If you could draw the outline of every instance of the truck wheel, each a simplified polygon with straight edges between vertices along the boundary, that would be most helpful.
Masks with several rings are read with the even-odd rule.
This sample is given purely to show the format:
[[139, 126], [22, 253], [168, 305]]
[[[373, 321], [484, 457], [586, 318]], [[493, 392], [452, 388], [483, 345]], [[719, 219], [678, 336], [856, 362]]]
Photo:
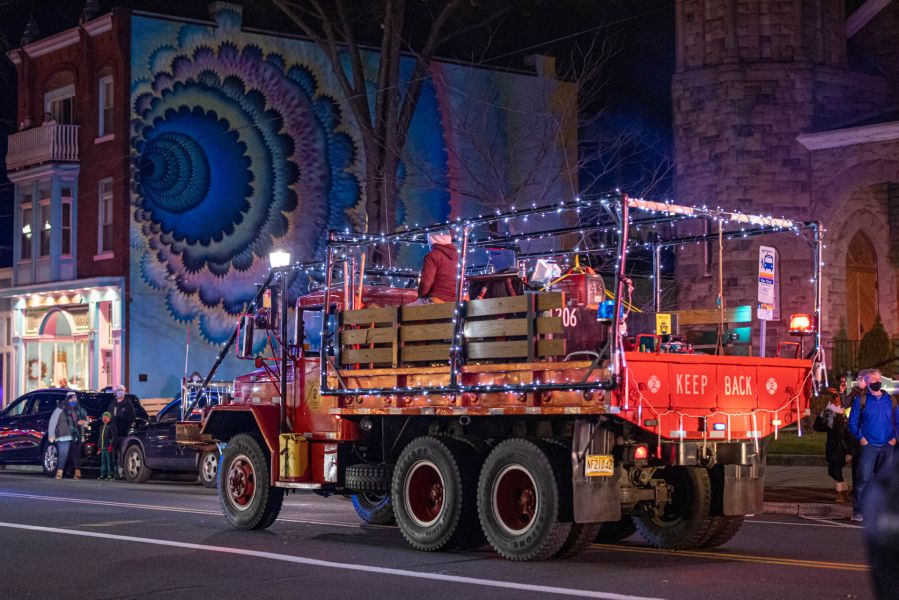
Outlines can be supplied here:
[[358, 492], [367, 492], [371, 493], [384, 494], [390, 492], [393, 470], [393, 466], [386, 464], [372, 464], [362, 463], [348, 466], [345, 471], [345, 487], [350, 490]]
[[219, 493], [219, 498], [222, 509], [228, 521], [234, 528], [246, 530], [267, 528], [276, 520], [283, 502], [284, 490], [269, 485], [270, 477], [268, 459], [259, 442], [254, 436], [244, 433], [231, 438], [224, 451], [221, 466]]
[[484, 543], [477, 526], [476, 496], [479, 459], [472, 449], [454, 440], [432, 436], [422, 436], [411, 441], [401, 453], [394, 469], [391, 495], [394, 500], [394, 511], [397, 523], [404, 537], [410, 545], [419, 550], [434, 551], [446, 548], [473, 548]]
[[377, 525], [386, 525], [395, 523], [393, 506], [389, 494], [378, 494], [366, 492], [361, 492], [353, 495], [351, 499], [354, 508], [359, 517], [366, 523]]
[[124, 455], [123, 463], [125, 479], [132, 483], [145, 483], [152, 475], [152, 470], [146, 466], [145, 456], [140, 446], [135, 444], [128, 447]]
[[573, 523], [559, 521], [561, 489], [563, 483], [557, 480], [550, 458], [539, 444], [521, 438], [513, 438], [498, 444], [487, 457], [481, 472], [478, 488], [478, 512], [482, 528], [491, 546], [504, 558], [519, 561], [548, 559], [560, 550], [568, 537]]
[[713, 522], [709, 536], [701, 545], [701, 547], [708, 548], [716, 548], [730, 541], [738, 532], [742, 525], [744, 518], [743, 516], [718, 516], [712, 517]]
[[42, 461], [41, 461], [43, 473], [49, 477], [55, 477], [55, 474], [58, 467], [58, 450], [55, 443], [47, 443], [42, 450]]
[[561, 548], [555, 553], [554, 558], [572, 558], [582, 553], [595, 539], [603, 523], [575, 523], [571, 525], [571, 530]]
[[612, 543], [620, 541], [629, 537], [635, 533], [637, 529], [631, 516], [627, 515], [617, 522], [603, 522], [594, 540], [597, 543]]
[[198, 472], [199, 481], [203, 487], [210, 488], [216, 488], [217, 482], [217, 475], [220, 457], [217, 451], [211, 451], [200, 454]]
[[711, 496], [711, 487], [707, 469], [702, 468], [684, 467], [665, 468], [661, 475], [672, 489], [670, 500], [659, 514], [654, 511], [638, 511], [633, 514], [634, 522], [642, 537], [653, 546], [666, 549], [686, 549], [699, 547], [708, 537], [713, 523], [713, 518], [710, 514]]

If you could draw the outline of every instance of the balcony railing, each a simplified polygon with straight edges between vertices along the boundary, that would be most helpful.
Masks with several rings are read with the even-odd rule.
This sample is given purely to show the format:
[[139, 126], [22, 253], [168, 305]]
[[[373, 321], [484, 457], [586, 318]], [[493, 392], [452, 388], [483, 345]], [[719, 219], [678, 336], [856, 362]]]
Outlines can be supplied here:
[[9, 171], [43, 163], [61, 161], [71, 162], [79, 160], [78, 137], [79, 126], [75, 125], [52, 124], [39, 126], [10, 135], [6, 163]]

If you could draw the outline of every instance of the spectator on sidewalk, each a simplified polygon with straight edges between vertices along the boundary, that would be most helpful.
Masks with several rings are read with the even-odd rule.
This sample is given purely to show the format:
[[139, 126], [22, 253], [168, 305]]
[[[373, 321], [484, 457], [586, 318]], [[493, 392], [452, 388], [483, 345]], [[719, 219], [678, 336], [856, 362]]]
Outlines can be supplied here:
[[828, 466], [828, 474], [835, 481], [836, 495], [836, 501], [840, 503], [848, 502], [849, 485], [843, 478], [843, 469], [847, 462], [852, 462], [855, 440], [849, 430], [848, 419], [844, 411], [841, 396], [835, 388], [829, 388], [822, 394], [829, 403], [815, 421], [814, 430], [826, 433], [825, 456]]
[[68, 463], [72, 465], [74, 472], [73, 479], [81, 479], [80, 463], [81, 455], [81, 448], [84, 438], [84, 431], [88, 424], [86, 411], [80, 406], [75, 392], [69, 392], [64, 401], [60, 402], [52, 414], [48, 428], [49, 441], [56, 444], [58, 459], [55, 479], [62, 479]]
[[[862, 395], [865, 391], [866, 385], [864, 377], [868, 373], [869, 369], [862, 369], [857, 374], [853, 387], [849, 389], [845, 378], [841, 378], [840, 392], [843, 406], [848, 416], [850, 416], [851, 409], [856, 399]], [[860, 447], [857, 442], [853, 444], [853, 450], [851, 462], [851, 471], [852, 487], [851, 494], [854, 502], [857, 496], [856, 492], [858, 479], [859, 449]]]
[[126, 398], [126, 390], [124, 385], [119, 384], [115, 386], [115, 398], [110, 404], [107, 410], [111, 414], [111, 419], [114, 424], [116, 435], [112, 439], [114, 468], [113, 469], [118, 479], [122, 479], [123, 475], [119, 473], [117, 457], [120, 456], [122, 438], [127, 435], [135, 419], [135, 410], [133, 405], [130, 400]]
[[893, 461], [899, 428], [899, 409], [895, 399], [881, 389], [881, 374], [879, 370], [871, 369], [865, 374], [866, 392], [855, 399], [850, 413], [849, 424], [850, 431], [860, 444], [857, 474], [858, 479], [855, 483], [856, 492], [852, 520], [863, 521], [866, 488], [880, 471], [891, 466]]
[[112, 419], [111, 413], [107, 411], [102, 414], [102, 424], [98, 440], [98, 447], [100, 452], [101, 464], [100, 474], [98, 480], [106, 479], [111, 480], [115, 478], [115, 463], [113, 451], [113, 441], [116, 437], [116, 427]]

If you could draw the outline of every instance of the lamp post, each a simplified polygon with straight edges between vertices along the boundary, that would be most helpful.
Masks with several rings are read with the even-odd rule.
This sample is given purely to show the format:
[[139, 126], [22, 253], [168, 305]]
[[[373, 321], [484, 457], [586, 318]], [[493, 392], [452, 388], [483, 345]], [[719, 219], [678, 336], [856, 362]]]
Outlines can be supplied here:
[[286, 415], [287, 389], [287, 369], [288, 355], [287, 324], [288, 302], [288, 279], [291, 256], [289, 252], [281, 249], [276, 249], [269, 253], [269, 259], [272, 270], [278, 270], [281, 279], [280, 302], [280, 329], [281, 351], [279, 374], [280, 380], [280, 389], [279, 422], [280, 434], [287, 431]]

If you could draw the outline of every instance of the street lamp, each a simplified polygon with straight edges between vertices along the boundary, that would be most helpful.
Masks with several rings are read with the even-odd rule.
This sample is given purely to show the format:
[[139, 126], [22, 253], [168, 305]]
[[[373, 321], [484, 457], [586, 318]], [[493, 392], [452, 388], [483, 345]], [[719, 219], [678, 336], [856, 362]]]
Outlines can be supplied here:
[[270, 252], [269, 255], [270, 264], [271, 268], [282, 268], [287, 266], [290, 264], [291, 258], [290, 252], [281, 249], [277, 249]]

